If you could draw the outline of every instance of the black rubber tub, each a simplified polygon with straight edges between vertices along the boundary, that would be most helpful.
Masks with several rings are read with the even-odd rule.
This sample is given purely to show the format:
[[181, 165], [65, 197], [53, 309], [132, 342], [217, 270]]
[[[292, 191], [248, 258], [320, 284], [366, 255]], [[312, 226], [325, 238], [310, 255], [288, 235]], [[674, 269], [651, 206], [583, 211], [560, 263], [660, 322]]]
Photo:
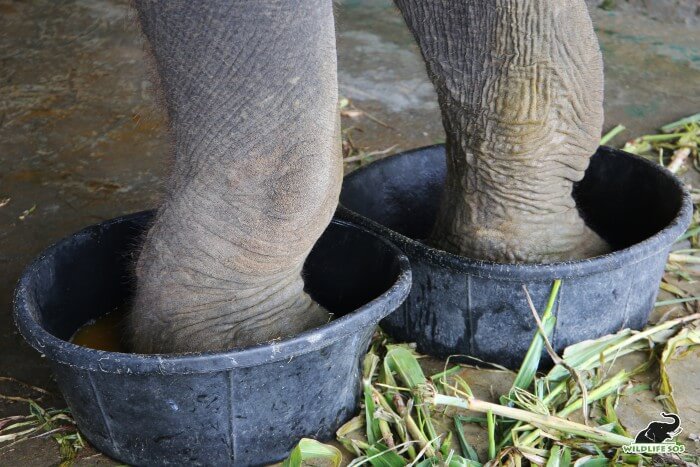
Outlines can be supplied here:
[[573, 343], [607, 334], [628, 327], [637, 329], [644, 326], [654, 305], [660, 280], [671, 245], [686, 230], [692, 215], [692, 203], [681, 182], [666, 170], [642, 158], [602, 146], [593, 158], [584, 178], [575, 188], [574, 194], [586, 222], [614, 248], [614, 253], [586, 260], [546, 264], [498, 264], [461, 257], [428, 247], [419, 240], [428, 236], [434, 222], [446, 174], [444, 147], [439, 145], [406, 152], [371, 164], [348, 175], [343, 184], [340, 215], [382, 235], [400, 247], [410, 259], [413, 276], [413, 287], [408, 299], [398, 310], [383, 321], [382, 327], [397, 339], [417, 343], [421, 352], [439, 356], [462, 354], [514, 368], [519, 366], [534, 335], [535, 325], [522, 286], [526, 285], [539, 311], [543, 311], [554, 279], [563, 279], [563, 284], [555, 309], [557, 320], [552, 343], [558, 351]]
[[306, 264], [305, 277], [310, 294], [338, 317], [328, 324], [281, 341], [223, 353], [172, 355], [145, 355], [108, 352], [79, 347], [67, 341], [80, 326], [130, 299], [131, 252], [152, 214], [147, 212], [114, 219], [76, 233], [48, 249], [24, 272], [15, 294], [15, 321], [25, 339], [49, 361], [57, 381], [82, 433], [97, 449], [118, 460], [135, 465], [259, 465], [281, 460], [301, 437], [332, 438], [336, 429], [357, 411], [361, 361], [377, 323], [399, 306], [409, 292], [411, 275], [407, 259], [395, 246], [361, 228], [335, 219], [317, 243]]

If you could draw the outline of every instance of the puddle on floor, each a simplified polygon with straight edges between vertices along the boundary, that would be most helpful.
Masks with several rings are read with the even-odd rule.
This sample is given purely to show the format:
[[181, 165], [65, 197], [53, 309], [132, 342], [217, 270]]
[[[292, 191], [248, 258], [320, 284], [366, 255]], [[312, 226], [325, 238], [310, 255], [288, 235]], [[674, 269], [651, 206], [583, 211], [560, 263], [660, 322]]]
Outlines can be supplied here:
[[124, 326], [125, 314], [123, 310], [117, 309], [106, 314], [95, 320], [91, 321], [79, 328], [70, 340], [71, 343], [90, 348], [100, 350], [126, 353], [128, 351], [124, 342], [122, 330]]

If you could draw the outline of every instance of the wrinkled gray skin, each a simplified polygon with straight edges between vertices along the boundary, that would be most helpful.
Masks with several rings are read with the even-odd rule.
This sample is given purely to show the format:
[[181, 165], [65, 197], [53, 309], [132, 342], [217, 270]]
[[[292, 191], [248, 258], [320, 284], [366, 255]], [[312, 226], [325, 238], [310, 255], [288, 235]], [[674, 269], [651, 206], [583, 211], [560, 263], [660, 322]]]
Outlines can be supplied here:
[[[144, 242], [137, 266], [137, 291], [129, 323], [132, 349], [143, 353], [170, 353], [230, 349], [288, 336], [326, 322], [330, 315], [304, 293], [301, 271], [306, 256], [330, 220], [337, 202], [342, 175], [339, 129], [334, 20], [331, 0], [203, 0], [134, 0], [140, 22], [151, 49], [170, 121], [173, 144], [172, 170], [163, 203]], [[449, 169], [445, 194], [431, 242], [443, 249], [466, 256], [503, 262], [544, 262], [592, 256], [605, 251], [607, 246], [581, 221], [571, 196], [572, 183], [581, 178], [601, 134], [603, 89], [601, 56], [583, 0], [500, 0], [478, 1], [432, 0], [395, 0], [420, 47], [439, 96], [447, 138]]]
[[133, 349], [143, 353], [218, 350], [248, 345], [290, 335], [327, 322], [330, 316], [303, 291], [302, 267], [307, 254], [329, 222], [337, 204], [342, 174], [337, 98], [336, 55], [332, 4], [329, 0], [265, 1], [233, 0], [137, 0], [135, 4], [144, 33], [150, 44], [171, 124], [174, 156], [167, 193], [144, 243], [137, 265], [137, 292], [129, 324]]
[[431, 78], [438, 92], [447, 139], [448, 174], [445, 192], [430, 241], [439, 248], [463, 256], [500, 262], [543, 263], [590, 257], [606, 252], [608, 247], [581, 219], [571, 195], [574, 182], [580, 180], [599, 142], [603, 121], [603, 64], [597, 40], [583, 0], [489, 0], [485, 1], [423, 0], [396, 0], [419, 44]]

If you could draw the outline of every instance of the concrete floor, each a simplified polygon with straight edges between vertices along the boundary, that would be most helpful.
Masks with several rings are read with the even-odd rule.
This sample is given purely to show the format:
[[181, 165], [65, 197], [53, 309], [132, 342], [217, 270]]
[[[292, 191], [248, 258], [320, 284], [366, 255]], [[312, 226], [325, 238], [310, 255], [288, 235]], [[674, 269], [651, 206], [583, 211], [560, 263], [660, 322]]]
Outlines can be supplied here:
[[[0, 360], [0, 373], [51, 390], [55, 389], [45, 362], [21, 340], [11, 321], [11, 292], [23, 267], [46, 246], [81, 227], [115, 216], [156, 206], [168, 147], [161, 112], [155, 104], [140, 36], [126, 0], [37, 0], [30, 2], [0, 0], [0, 206]], [[606, 128], [622, 123], [630, 129], [614, 143], [653, 130], [664, 123], [700, 111], [700, 9], [695, 0], [619, 1], [613, 11], [591, 8], [606, 60]], [[338, 46], [341, 94], [372, 117], [344, 118], [344, 128], [353, 127], [353, 140], [368, 151], [380, 151], [395, 145], [393, 152], [444, 140], [434, 93], [417, 50], [401, 19], [388, 0], [344, 0], [338, 7]], [[37, 440], [0, 453], [0, 465], [57, 465], [59, 453], [51, 440]], [[26, 412], [26, 404], [0, 401], [0, 416]], [[0, 393], [23, 394], [21, 387], [0, 384]], [[82, 461], [84, 465], [107, 461], [98, 455]], [[698, 379], [696, 359], [690, 375]], [[696, 405], [689, 417], [700, 419]]]

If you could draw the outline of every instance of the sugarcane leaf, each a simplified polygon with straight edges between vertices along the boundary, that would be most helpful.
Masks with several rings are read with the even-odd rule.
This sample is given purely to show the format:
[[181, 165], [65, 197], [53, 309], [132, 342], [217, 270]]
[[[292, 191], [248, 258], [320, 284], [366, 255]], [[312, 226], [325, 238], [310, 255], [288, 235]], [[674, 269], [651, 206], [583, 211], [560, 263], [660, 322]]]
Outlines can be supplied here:
[[331, 461], [334, 467], [340, 466], [342, 459], [342, 455], [340, 451], [333, 446], [327, 445], [313, 439], [303, 438], [292, 451], [287, 459], [283, 463], [283, 467], [302, 467], [304, 461], [312, 459], [322, 459]]
[[463, 423], [466, 417], [459, 416], [455, 416], [454, 419], [455, 427], [458, 439], [462, 453], [468, 460], [479, 462], [478, 456], [474, 448], [467, 442], [464, 431], [463, 427]]
[[391, 450], [386, 446], [380, 443], [376, 443], [366, 449], [367, 460], [375, 467], [404, 467], [407, 463], [405, 459], [392, 450]]
[[482, 464], [480, 462], [469, 459], [467, 459], [457, 455], [453, 455], [449, 463], [449, 467], [482, 467]]
[[570, 467], [571, 463], [571, 451], [570, 447], [566, 446], [562, 449], [561, 453], [560, 464], [561, 467]]
[[373, 444], [379, 439], [381, 439], [381, 433], [378, 420], [374, 416], [376, 408], [372, 395], [372, 380], [380, 360], [374, 352], [370, 351], [365, 357], [363, 364], [363, 395], [365, 407], [365, 416], [366, 434], [369, 444]]
[[410, 350], [403, 346], [395, 345], [390, 345], [385, 358], [385, 364], [387, 364], [391, 370], [397, 374], [400, 378], [410, 389], [414, 389], [419, 386], [425, 384], [427, 380], [414, 354]]
[[[538, 328], [532, 341], [513, 384], [512, 390], [518, 388], [527, 389], [531, 386], [539, 366], [545, 342], [543, 337]], [[551, 336], [556, 322], [556, 318], [553, 313], [553, 309], [561, 286], [561, 280], [556, 280], [553, 284], [547, 304], [541, 318], [543, 328], [548, 339]]]
[[443, 456], [448, 456], [451, 447], [452, 441], [452, 435], [453, 435], [451, 431], [449, 431], [445, 437], [445, 438], [441, 444], [440, 449], [440, 451]]
[[371, 386], [365, 385], [364, 390], [365, 422], [367, 439], [370, 444], [374, 444], [379, 439], [381, 439], [381, 434], [379, 426], [379, 422], [374, 416], [376, 409], [373, 398], [372, 400]]
[[415, 463], [415, 467], [428, 467], [436, 465], [439, 465], [439, 459], [435, 457], [431, 457], [431, 458], [424, 459], [424, 460], [416, 464]]
[[603, 136], [600, 141], [600, 146], [605, 145], [608, 143], [613, 139], [619, 134], [626, 130], [626, 127], [622, 125], [618, 125], [615, 127]]
[[667, 367], [671, 363], [672, 359], [680, 353], [687, 351], [700, 344], [700, 331], [697, 329], [683, 328], [677, 335], [668, 340], [661, 356], [660, 363], [660, 379], [659, 390], [660, 394], [664, 396], [661, 401], [667, 411], [674, 413], [679, 413], [678, 408], [673, 396], [673, 390], [668, 373]]
[[671, 123], [662, 126], [660, 130], [664, 133], [669, 133], [677, 130], [686, 126], [687, 125], [700, 122], [700, 113], [698, 113]]
[[574, 467], [606, 467], [610, 465], [610, 460], [603, 456], [598, 456], [596, 457], [590, 457], [582, 458], [578, 460], [574, 463]]
[[487, 422], [488, 444], [488, 454], [489, 460], [495, 459], [496, 451], [495, 428], [495, 417], [492, 411], [490, 409], [487, 413]]
[[560, 445], [555, 444], [550, 451], [548, 460], [545, 467], [561, 467], [561, 449]]

